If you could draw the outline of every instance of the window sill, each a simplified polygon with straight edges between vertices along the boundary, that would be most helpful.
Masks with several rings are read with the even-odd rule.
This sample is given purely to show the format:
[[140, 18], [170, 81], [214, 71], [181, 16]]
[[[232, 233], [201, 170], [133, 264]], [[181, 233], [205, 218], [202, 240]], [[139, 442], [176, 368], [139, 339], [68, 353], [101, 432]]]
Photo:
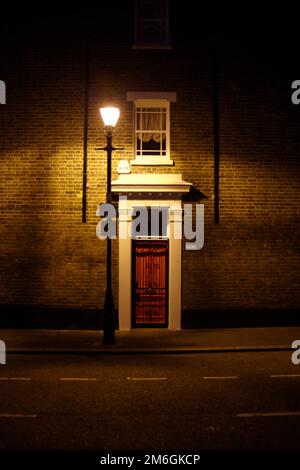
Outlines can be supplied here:
[[174, 164], [173, 160], [171, 160], [167, 157], [152, 156], [144, 157], [137, 157], [129, 162], [132, 165], [140, 165], [145, 166], [162, 165], [173, 166]]
[[174, 48], [168, 43], [135, 43], [132, 45], [132, 49], [154, 49], [171, 50]]

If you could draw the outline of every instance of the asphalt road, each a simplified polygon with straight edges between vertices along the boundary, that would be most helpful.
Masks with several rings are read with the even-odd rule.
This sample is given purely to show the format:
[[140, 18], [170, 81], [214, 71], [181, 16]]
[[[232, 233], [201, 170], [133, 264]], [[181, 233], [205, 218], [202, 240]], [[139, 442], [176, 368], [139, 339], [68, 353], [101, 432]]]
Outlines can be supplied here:
[[99, 355], [95, 356], [73, 355], [7, 355], [7, 365], [0, 365], [0, 449], [96, 449], [103, 450], [126, 449], [158, 450], [219, 449], [300, 449], [300, 366], [292, 365], [290, 352], [243, 353], [151, 355]]

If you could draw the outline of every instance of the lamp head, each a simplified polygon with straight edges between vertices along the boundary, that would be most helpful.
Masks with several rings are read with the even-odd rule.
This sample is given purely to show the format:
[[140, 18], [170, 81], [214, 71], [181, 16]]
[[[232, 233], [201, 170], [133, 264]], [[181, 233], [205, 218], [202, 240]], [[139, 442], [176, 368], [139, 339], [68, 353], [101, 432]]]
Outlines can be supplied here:
[[116, 125], [118, 121], [120, 115], [120, 111], [119, 108], [111, 106], [104, 106], [106, 107], [101, 107], [99, 111], [105, 127], [114, 128]]

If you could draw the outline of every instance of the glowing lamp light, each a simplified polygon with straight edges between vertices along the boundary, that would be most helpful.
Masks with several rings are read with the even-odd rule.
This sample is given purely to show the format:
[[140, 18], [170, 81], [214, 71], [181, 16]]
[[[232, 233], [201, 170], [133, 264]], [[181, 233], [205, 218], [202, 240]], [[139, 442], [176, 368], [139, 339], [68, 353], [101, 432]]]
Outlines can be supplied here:
[[100, 114], [102, 119], [105, 126], [114, 127], [117, 123], [120, 115], [120, 111], [119, 108], [115, 107], [103, 107], [101, 108], [100, 109]]

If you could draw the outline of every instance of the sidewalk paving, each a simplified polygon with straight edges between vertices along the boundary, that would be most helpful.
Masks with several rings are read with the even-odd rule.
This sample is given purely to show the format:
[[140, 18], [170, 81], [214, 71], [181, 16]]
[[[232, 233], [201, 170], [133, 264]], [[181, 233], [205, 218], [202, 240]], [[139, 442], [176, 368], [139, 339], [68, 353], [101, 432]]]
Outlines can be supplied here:
[[177, 353], [226, 352], [277, 350], [290, 350], [292, 342], [300, 338], [300, 327], [262, 327], [258, 328], [191, 329], [171, 331], [166, 329], [137, 329], [126, 332], [122, 331], [116, 331], [116, 345], [102, 345], [102, 331], [80, 330], [47, 330], [43, 329], [19, 330], [8, 329], [0, 330], [0, 340], [5, 341], [7, 353], [101, 353]]

